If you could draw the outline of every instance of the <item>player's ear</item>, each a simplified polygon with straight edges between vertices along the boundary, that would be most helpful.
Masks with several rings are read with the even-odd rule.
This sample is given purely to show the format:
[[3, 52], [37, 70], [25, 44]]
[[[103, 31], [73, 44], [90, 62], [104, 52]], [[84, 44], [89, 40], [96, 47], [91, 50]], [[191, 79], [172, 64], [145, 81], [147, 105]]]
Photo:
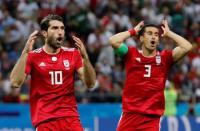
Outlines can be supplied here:
[[142, 34], [139, 38], [140, 42], [142, 43], [144, 38], [143, 38]]
[[42, 36], [46, 38], [47, 36], [47, 31], [43, 30], [41, 32]]

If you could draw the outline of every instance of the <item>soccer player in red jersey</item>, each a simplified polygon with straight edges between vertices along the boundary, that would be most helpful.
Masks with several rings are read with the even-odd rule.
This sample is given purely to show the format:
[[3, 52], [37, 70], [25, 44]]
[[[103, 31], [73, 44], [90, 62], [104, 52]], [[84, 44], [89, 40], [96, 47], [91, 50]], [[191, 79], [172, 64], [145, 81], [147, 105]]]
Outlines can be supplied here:
[[22, 53], [18, 61], [14, 67], [11, 73], [10, 79], [13, 87], [20, 87], [28, 74], [30, 74], [31, 78], [30, 99], [30, 106], [32, 122], [37, 131], [83, 131], [83, 128], [81, 124], [77, 109], [77, 104], [75, 99], [74, 90], [74, 76], [76, 71], [81, 80], [89, 87], [93, 87], [96, 79], [96, 75], [94, 70], [90, 62], [85, 48], [81, 40], [74, 36], [72, 37], [78, 49], [74, 48], [68, 48], [61, 46], [64, 42], [65, 31], [65, 27], [63, 23], [62, 17], [52, 14], [47, 16], [42, 20], [40, 24], [41, 28], [41, 35], [45, 38], [45, 42], [44, 46], [38, 49], [32, 51], [34, 43], [39, 35], [38, 31], [33, 32], [29, 37]]
[[[113, 47], [116, 53], [124, 58], [126, 73], [126, 77], [125, 84], [123, 89], [122, 102], [122, 108], [123, 112], [118, 124], [117, 131], [159, 131], [160, 117], [163, 115], [165, 103], [164, 96], [164, 92], [165, 84], [170, 67], [188, 53], [192, 49], [192, 45], [185, 39], [177, 34], [173, 32], [169, 29], [167, 21], [163, 20], [161, 28], [163, 33], [160, 35], [168, 37], [175, 41], [177, 45], [173, 50], [168, 50], [158, 51], [157, 48], [160, 38], [159, 27], [155, 25], [144, 25], [143, 21], [136, 25], [133, 29], [113, 35], [109, 40], [110, 45]], [[139, 50], [134, 47], [127, 47], [124, 42], [128, 38], [137, 34], [141, 45], [141, 50]]]

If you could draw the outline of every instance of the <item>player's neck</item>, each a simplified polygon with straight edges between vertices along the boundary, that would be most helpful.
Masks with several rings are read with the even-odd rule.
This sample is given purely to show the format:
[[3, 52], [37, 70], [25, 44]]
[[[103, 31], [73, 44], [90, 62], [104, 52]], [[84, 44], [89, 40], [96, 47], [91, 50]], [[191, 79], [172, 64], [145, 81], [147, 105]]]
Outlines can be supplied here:
[[51, 48], [51, 47], [46, 44], [43, 46], [44, 53], [45, 52], [48, 54], [58, 54], [60, 52], [60, 48], [56, 49]]
[[148, 50], [143, 48], [142, 51], [142, 55], [146, 57], [152, 57], [156, 55], [156, 50], [150, 51]]

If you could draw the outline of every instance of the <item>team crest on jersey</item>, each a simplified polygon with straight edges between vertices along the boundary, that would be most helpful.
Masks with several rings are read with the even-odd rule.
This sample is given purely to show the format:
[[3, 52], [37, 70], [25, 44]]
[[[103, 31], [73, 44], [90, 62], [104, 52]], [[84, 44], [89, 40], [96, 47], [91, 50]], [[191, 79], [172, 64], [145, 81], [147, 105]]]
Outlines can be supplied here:
[[161, 57], [162, 56], [158, 55], [156, 57], [156, 64], [159, 65], [161, 64]]
[[69, 69], [69, 67], [70, 65], [68, 60], [63, 60], [64, 67], [68, 69]]

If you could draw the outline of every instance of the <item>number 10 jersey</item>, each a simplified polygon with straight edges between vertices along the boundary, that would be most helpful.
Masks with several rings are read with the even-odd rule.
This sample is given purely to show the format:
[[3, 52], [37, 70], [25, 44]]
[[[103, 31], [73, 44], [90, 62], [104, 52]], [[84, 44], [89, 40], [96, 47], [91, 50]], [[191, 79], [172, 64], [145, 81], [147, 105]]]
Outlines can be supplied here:
[[82, 60], [79, 51], [74, 48], [68, 48], [62, 47], [59, 53], [54, 55], [48, 54], [41, 48], [37, 49], [33, 51], [28, 54], [27, 62], [25, 72], [26, 74], [30, 74], [31, 78], [30, 99], [30, 106], [32, 122], [35, 127], [40, 123], [46, 121], [50, 119], [55, 118], [70, 116], [78, 116], [77, 106], [74, 93], [74, 75], [77, 70], [82, 66]]

